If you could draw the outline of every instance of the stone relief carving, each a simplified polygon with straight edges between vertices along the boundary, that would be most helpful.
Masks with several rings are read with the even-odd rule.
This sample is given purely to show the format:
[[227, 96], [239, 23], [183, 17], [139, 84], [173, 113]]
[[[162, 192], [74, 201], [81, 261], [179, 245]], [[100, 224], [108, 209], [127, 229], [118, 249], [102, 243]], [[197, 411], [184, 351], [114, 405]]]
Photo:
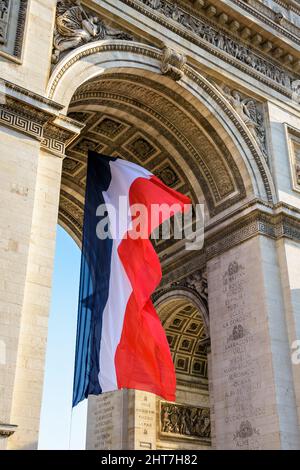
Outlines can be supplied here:
[[227, 85], [220, 86], [216, 85], [221, 92], [230, 103], [242, 119], [252, 134], [263, 154], [266, 160], [268, 160], [267, 146], [266, 139], [266, 133], [263, 114], [259, 108], [259, 104], [253, 99], [248, 97], [243, 96], [240, 92], [236, 90], [231, 90]]
[[5, 44], [7, 39], [8, 27], [9, 17], [11, 5], [11, 0], [0, 0], [0, 44]]
[[98, 16], [92, 13], [82, 6], [80, 0], [60, 0], [57, 5], [53, 44], [52, 64], [56, 64], [60, 60], [63, 53], [76, 48], [82, 45], [96, 40], [113, 39], [133, 40], [132, 36], [122, 31], [110, 27]]
[[161, 433], [192, 437], [200, 439], [210, 440], [211, 434], [211, 427], [210, 412], [209, 408], [204, 408], [167, 403], [161, 403]]
[[[213, 27], [209, 25], [203, 20], [188, 13], [175, 4], [165, 0], [140, 0], [140, 2], [163, 15], [167, 18], [175, 21], [191, 32], [196, 34], [199, 38], [205, 41], [211, 45], [226, 53], [240, 62], [252, 68], [257, 72], [274, 81], [278, 84], [291, 90], [295, 77], [278, 66], [267, 60], [262, 58], [247, 47], [240, 43]], [[130, 4], [134, 2], [128, 0], [123, 1]]]
[[161, 71], [163, 75], [170, 76], [173, 80], [178, 81], [182, 78], [184, 74], [183, 70], [187, 60], [185, 56], [175, 51], [168, 47], [163, 48], [163, 53], [161, 65]]
[[260, 0], [261, 2], [262, 3], [268, 7], [273, 10], [278, 17], [278, 20], [282, 20], [286, 18], [288, 19], [295, 24], [300, 27], [300, 22], [299, 11], [297, 14], [297, 11], [292, 9], [290, 4], [290, 8], [288, 8], [288, 4], [284, 5], [282, 2], [270, 0]]
[[207, 276], [207, 272], [203, 270], [198, 270], [190, 274], [185, 278], [178, 281], [172, 283], [170, 287], [185, 287], [195, 291], [199, 295], [208, 311], [208, 289]]
[[0, 0], [0, 55], [4, 54], [12, 60], [20, 63], [22, 59], [22, 55], [26, 20], [28, 9], [28, 4], [29, 0]]
[[300, 185], [300, 165], [298, 162], [296, 165], [296, 180], [298, 185]]
[[300, 185], [300, 145], [299, 145], [294, 142], [293, 144], [295, 157], [295, 163], [296, 181], [297, 185]]
[[240, 439], [246, 439], [251, 437], [256, 434], [257, 435], [261, 434], [260, 433], [260, 432], [257, 428], [253, 427], [253, 426], [249, 420], [245, 420], [247, 421], [242, 421], [239, 428], [235, 434], [233, 439], [235, 440], [239, 438]]
[[163, 294], [167, 292], [171, 289], [177, 289], [184, 288], [192, 290], [200, 297], [202, 301], [208, 312], [208, 290], [207, 273], [205, 269], [200, 269], [196, 271], [177, 281], [169, 283], [161, 289], [154, 293], [152, 297], [153, 302], [157, 301]]

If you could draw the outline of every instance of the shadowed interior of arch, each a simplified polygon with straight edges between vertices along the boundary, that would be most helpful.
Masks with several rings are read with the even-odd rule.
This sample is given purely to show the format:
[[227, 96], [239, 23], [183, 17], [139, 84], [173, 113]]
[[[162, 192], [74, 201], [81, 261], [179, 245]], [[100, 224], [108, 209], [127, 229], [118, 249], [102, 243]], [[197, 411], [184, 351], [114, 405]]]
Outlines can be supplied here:
[[208, 363], [207, 358], [209, 343], [209, 339], [202, 312], [187, 298], [181, 296], [179, 297], [173, 297], [172, 300], [167, 300], [158, 306], [157, 310], [159, 315], [163, 322], [175, 367], [178, 384], [193, 384], [204, 390], [208, 390]]
[[[68, 116], [86, 125], [78, 138], [69, 145], [63, 167], [59, 219], [61, 224], [80, 245], [81, 237], [85, 187], [87, 152], [91, 150], [108, 155], [121, 157], [145, 167], [159, 177], [167, 185], [189, 196], [194, 203], [204, 203], [207, 219], [221, 213], [246, 197], [246, 189], [239, 169], [229, 149], [215, 128], [191, 100], [176, 92], [163, 81], [157, 81], [156, 74], [149, 73], [147, 77], [128, 70], [116, 73], [107, 72], [96, 78], [85, 83], [77, 90], [70, 104]], [[161, 240], [156, 247], [162, 254], [170, 245]]]

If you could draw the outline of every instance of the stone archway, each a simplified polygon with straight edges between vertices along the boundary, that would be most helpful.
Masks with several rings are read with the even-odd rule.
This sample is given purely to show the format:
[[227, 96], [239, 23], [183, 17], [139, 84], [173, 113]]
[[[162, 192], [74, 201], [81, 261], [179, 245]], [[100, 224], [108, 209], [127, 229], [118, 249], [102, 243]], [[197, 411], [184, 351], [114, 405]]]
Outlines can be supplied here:
[[[188, 65], [181, 66], [180, 84], [175, 83], [168, 72], [177, 67], [172, 65], [164, 63], [164, 52], [158, 49], [144, 44], [116, 40], [97, 42], [83, 46], [68, 54], [57, 66], [53, 71], [49, 82], [47, 94], [49, 98], [60, 102], [64, 108], [66, 114], [72, 100], [80, 91], [86, 94], [90, 94], [89, 98], [94, 100], [93, 87], [102, 74], [105, 80], [105, 74], [124, 74], [123, 81], [128, 81], [128, 74], [136, 76], [141, 83], [148, 79], [157, 84], [157, 74], [160, 75], [159, 83], [163, 89], [158, 90], [159, 96], [164, 96], [167, 88], [172, 90], [174, 100], [185, 100], [186, 104], [190, 103], [210, 125], [211, 129], [215, 130], [231, 154], [235, 164], [239, 169], [245, 190], [244, 195], [253, 195], [270, 202], [276, 199], [271, 175], [265, 159], [254, 138], [242, 119], [229, 102], [215, 86], [197, 71]], [[214, 175], [217, 179], [218, 167]], [[94, 80], [92, 87], [88, 82]], [[225, 174], [226, 169], [221, 168]], [[206, 179], [210, 176], [208, 171]], [[162, 71], [166, 76], [161, 75]]]
[[[59, 217], [59, 222], [80, 246], [82, 227], [87, 153], [89, 149], [109, 155], [117, 155], [144, 166], [159, 176], [169, 185], [189, 195], [194, 203], [200, 202], [205, 205], [205, 224], [210, 230], [226, 228], [226, 218], [259, 200], [267, 206], [276, 200], [272, 179], [266, 160], [253, 135], [241, 117], [222, 93], [218, 87], [181, 60], [173, 50], [168, 55], [173, 58], [169, 64], [165, 62], [165, 52], [147, 45], [123, 41], [101, 41], [81, 47], [67, 55], [53, 71], [48, 88], [48, 96], [62, 104], [70, 124], [79, 122], [82, 127], [81, 134], [68, 145], [63, 165]], [[155, 243], [163, 265], [164, 275], [163, 284], [170, 285], [170, 281], [184, 278], [206, 264], [206, 246], [201, 252], [189, 256], [184, 252], [182, 241], [173, 242], [161, 240]], [[197, 411], [200, 424], [207, 423], [208, 408], [199, 402], [204, 382], [208, 388], [208, 377], [204, 377], [205, 361], [198, 350], [187, 358], [181, 357], [182, 351], [173, 349], [176, 368], [181, 370], [182, 386], [195, 387], [195, 397], [205, 411]], [[149, 399], [153, 406], [160, 406], [155, 413], [160, 420], [163, 413], [177, 414], [174, 419], [190, 420], [197, 407], [192, 395], [186, 394], [179, 411], [158, 399]], [[121, 406], [124, 401], [135, 408], [140, 399], [137, 392], [130, 391], [115, 396]], [[178, 315], [178, 308], [192, 308], [194, 317], [202, 310], [191, 303], [181, 304], [180, 298], [173, 298], [166, 311], [171, 320], [173, 313], [168, 310], [172, 303]], [[159, 445], [159, 439], [152, 430], [152, 445]], [[94, 446], [93, 425], [91, 422], [90, 443]], [[165, 330], [173, 329], [166, 319]], [[193, 342], [185, 339], [187, 348]], [[209, 402], [208, 390], [205, 403]], [[127, 448], [119, 441], [120, 448]], [[183, 444], [175, 441], [175, 447]], [[196, 438], [196, 446], [202, 445]], [[182, 331], [180, 338], [188, 332]], [[205, 445], [211, 444], [206, 438]]]
[[141, 164], [160, 175], [168, 183], [192, 197], [194, 202], [205, 202], [207, 213], [206, 221], [221, 218], [231, 208], [238, 207], [241, 203], [259, 198], [267, 202], [275, 201], [275, 196], [271, 175], [263, 155], [247, 126], [216, 87], [197, 72], [185, 64], [179, 84], [168, 76], [161, 75], [163, 52], [150, 46], [124, 41], [102, 41], [84, 46], [67, 55], [53, 71], [48, 88], [49, 97], [61, 102], [65, 106], [64, 112], [85, 126], [81, 134], [68, 148], [67, 157], [64, 162], [59, 219], [62, 225], [76, 241], [80, 244], [84, 193], [85, 157], [88, 148], [96, 149], [107, 154], [117, 154]]

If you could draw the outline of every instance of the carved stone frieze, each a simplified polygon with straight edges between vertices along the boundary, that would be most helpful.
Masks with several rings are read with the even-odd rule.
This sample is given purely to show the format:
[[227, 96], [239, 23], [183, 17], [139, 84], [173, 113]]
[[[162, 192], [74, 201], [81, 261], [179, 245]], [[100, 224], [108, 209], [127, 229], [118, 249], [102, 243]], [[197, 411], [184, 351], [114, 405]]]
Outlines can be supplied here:
[[210, 444], [211, 434], [211, 427], [210, 410], [209, 408], [199, 407], [188, 405], [177, 404], [166, 402], [160, 402], [160, 429], [161, 437], [176, 438], [181, 438], [183, 437], [200, 440]]
[[207, 274], [206, 269], [202, 268], [188, 273], [188, 275], [179, 279], [179, 280], [167, 282], [167, 279], [163, 284], [163, 288], [158, 290], [153, 294], [152, 298], [154, 302], [155, 302], [166, 293], [171, 291], [186, 290], [191, 292], [202, 301], [202, 302], [208, 314], [208, 295]]
[[182, 78], [184, 74], [184, 70], [183, 70], [187, 60], [185, 56], [175, 51], [168, 47], [164, 47], [163, 52], [161, 66], [161, 71], [163, 75], [170, 76], [173, 80], [178, 81]]
[[12, 5], [12, 1], [10, 0], [0, 0], [0, 44], [5, 44], [7, 40], [8, 28], [8, 27], [10, 12]]
[[[225, 33], [220, 29], [209, 24], [205, 20], [186, 11], [177, 5], [167, 0], [152, 1], [150, 0], [121, 0], [125, 3], [135, 8], [156, 21], [173, 30], [179, 35], [183, 36], [203, 47], [207, 45], [206, 49], [215, 54], [219, 50], [222, 54], [219, 56], [225, 61], [230, 62], [234, 59], [234, 65], [242, 64], [255, 71], [255, 78], [259, 79], [262, 77], [276, 83], [280, 88], [282, 92], [285, 89], [291, 92], [293, 87], [293, 83], [298, 77], [294, 74], [283, 69], [284, 68], [272, 61], [264, 58], [259, 54], [255, 52], [246, 45]], [[149, 7], [160, 15], [150, 14], [148, 9], [142, 6]], [[178, 24], [178, 28], [174, 28], [174, 22]]]
[[116, 39], [133, 40], [132, 36], [123, 31], [112, 28], [107, 24], [97, 15], [93, 12], [82, 6], [80, 0], [59, 0], [57, 4], [55, 25], [53, 43], [52, 63], [55, 64], [60, 60], [63, 54], [78, 47], [90, 42], [107, 39]]
[[0, 0], [0, 55], [4, 55], [5, 57], [17, 62], [20, 63], [22, 58], [22, 53], [26, 22], [26, 19], [28, 7], [28, 0]]

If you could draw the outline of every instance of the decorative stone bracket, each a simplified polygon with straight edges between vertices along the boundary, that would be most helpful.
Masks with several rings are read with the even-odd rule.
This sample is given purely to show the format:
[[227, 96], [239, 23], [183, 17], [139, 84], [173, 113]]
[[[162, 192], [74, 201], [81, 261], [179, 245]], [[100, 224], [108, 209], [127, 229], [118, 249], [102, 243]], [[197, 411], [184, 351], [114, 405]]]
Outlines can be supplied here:
[[179, 81], [183, 77], [184, 73], [184, 67], [187, 61], [186, 57], [182, 54], [181, 54], [166, 46], [163, 50], [162, 60], [161, 65], [161, 71], [163, 75], [169, 76], [175, 81]]

